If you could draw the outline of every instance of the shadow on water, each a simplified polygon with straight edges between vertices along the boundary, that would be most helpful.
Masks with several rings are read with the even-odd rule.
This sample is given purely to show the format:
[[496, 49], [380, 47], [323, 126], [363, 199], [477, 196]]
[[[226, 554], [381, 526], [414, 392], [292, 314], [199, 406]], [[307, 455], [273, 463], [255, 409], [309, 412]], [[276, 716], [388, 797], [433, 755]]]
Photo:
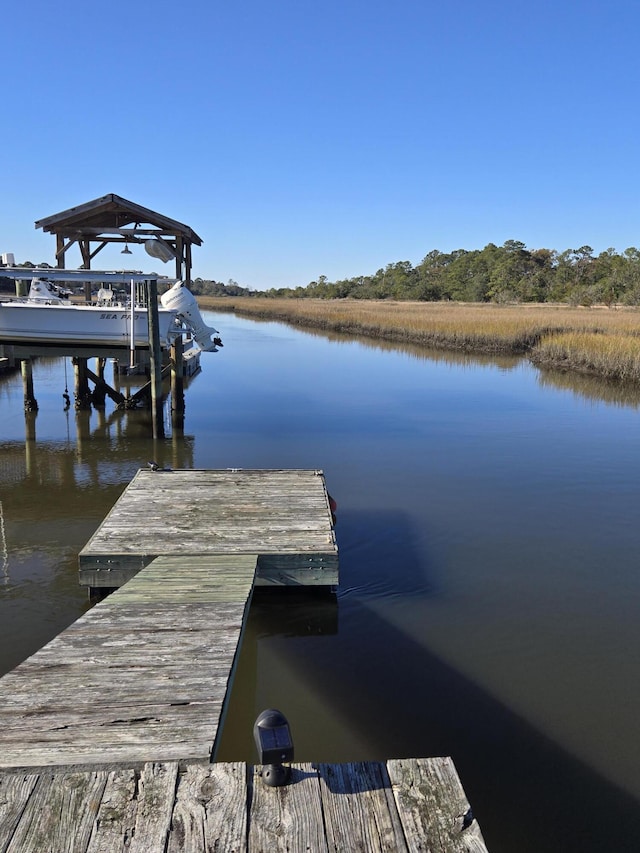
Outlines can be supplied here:
[[251, 606], [251, 614], [256, 638], [279, 636], [285, 638], [338, 635], [338, 599], [336, 594], [327, 588], [312, 589], [300, 587], [286, 587], [280, 588], [258, 587], [254, 590]]
[[[318, 599], [313, 593], [263, 593], [258, 594], [250, 619], [259, 623], [259, 629], [246, 632], [223, 739], [218, 760], [256, 760], [250, 732], [258, 712], [272, 704], [274, 695], [291, 723], [297, 761], [324, 762], [369, 761], [408, 757], [452, 756], [491, 853], [534, 853], [580, 849], [586, 853], [636, 851], [640, 823], [638, 801], [597, 775], [476, 685], [368, 607], [365, 600]], [[309, 701], [300, 703], [294, 692], [307, 694]], [[340, 752], [332, 751], [333, 741], [341, 741]], [[314, 706], [320, 695], [326, 707]], [[358, 647], [358, 655], [343, 652]], [[278, 663], [270, 673], [269, 661]]]
[[[434, 599], [446, 593], [403, 513], [351, 512], [340, 514], [341, 582], [336, 596], [301, 590], [257, 589], [254, 595], [217, 760], [257, 760], [251, 734], [256, 715], [266, 707], [278, 706], [290, 720], [298, 761], [321, 762], [369, 761], [408, 757], [452, 756], [491, 853], [534, 853], [580, 849], [586, 853], [636, 850], [640, 827], [638, 801], [597, 774], [429, 649], [427, 644], [384, 617], [384, 607], [393, 605], [393, 596]], [[396, 577], [392, 566], [412, 567]]]
[[381, 597], [390, 598], [415, 594], [431, 596], [437, 595], [440, 586], [434, 566], [428, 555], [428, 547], [416, 541], [417, 533], [427, 534], [426, 523], [423, 531], [416, 531], [408, 514], [393, 510], [379, 511], [375, 510], [359, 511], [351, 510], [343, 512], [339, 512], [339, 522], [336, 531], [340, 554], [340, 598], [348, 598], [352, 596]]

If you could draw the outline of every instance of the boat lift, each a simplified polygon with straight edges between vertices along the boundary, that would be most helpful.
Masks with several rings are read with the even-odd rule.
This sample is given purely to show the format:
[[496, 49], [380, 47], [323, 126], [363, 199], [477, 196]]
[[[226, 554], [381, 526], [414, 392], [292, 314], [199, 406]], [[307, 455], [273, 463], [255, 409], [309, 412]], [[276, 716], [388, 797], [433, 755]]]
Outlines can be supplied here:
[[[160, 341], [158, 313], [158, 278], [170, 285], [176, 284], [176, 280], [159, 276], [155, 273], [144, 273], [140, 271], [119, 271], [73, 270], [44, 267], [0, 267], [0, 276], [17, 281], [40, 278], [55, 282], [64, 282], [78, 286], [86, 283], [117, 284], [130, 286], [132, 298], [136, 285], [142, 286], [147, 305], [148, 333], [151, 377], [150, 381], [153, 439], [164, 437], [164, 428], [162, 406], [162, 357]], [[172, 346], [172, 391], [178, 426], [184, 415], [184, 403], [182, 373], [182, 338], [177, 334]], [[25, 391], [25, 409], [31, 411], [38, 410], [34, 394], [31, 361], [27, 359], [20, 361]], [[131, 325], [130, 358], [134, 356], [133, 319]], [[74, 361], [84, 361], [84, 376], [87, 376], [86, 359], [76, 357]], [[131, 303], [132, 319], [135, 307], [133, 297]]]

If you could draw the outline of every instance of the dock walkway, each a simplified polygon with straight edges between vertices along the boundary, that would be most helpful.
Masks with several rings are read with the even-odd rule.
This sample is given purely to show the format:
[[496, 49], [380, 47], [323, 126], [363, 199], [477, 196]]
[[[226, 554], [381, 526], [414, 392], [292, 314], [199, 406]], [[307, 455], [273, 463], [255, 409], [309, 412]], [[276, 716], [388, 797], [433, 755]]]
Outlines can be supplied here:
[[0, 681], [0, 768], [123, 763], [130, 764], [181, 759], [210, 760], [212, 753], [253, 587], [257, 557], [253, 555], [157, 558], [126, 585], [101, 602]]

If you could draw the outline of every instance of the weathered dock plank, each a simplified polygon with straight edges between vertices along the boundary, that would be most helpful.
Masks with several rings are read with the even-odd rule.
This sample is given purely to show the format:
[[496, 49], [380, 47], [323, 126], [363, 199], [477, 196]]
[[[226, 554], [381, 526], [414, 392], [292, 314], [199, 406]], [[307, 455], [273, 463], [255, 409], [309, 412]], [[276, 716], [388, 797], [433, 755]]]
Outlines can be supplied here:
[[93, 772], [45, 771], [35, 775], [0, 774], [0, 852], [5, 853], [59, 853], [65, 849], [74, 853], [143, 853], [204, 853], [215, 850], [227, 853], [261, 853], [287, 851], [359, 853], [363, 851], [451, 853], [487, 853], [477, 822], [473, 819], [451, 759], [433, 758], [334, 765], [293, 764], [290, 785], [268, 789], [261, 781], [258, 768], [239, 763], [211, 764], [146, 763], [145, 767]]
[[131, 841], [135, 834], [138, 799], [138, 776], [133, 769], [114, 770], [108, 774], [106, 785], [99, 805], [90, 840], [87, 849], [88, 853], [117, 853], [129, 850]]
[[59, 765], [120, 764], [178, 760], [209, 760], [227, 698], [252, 589], [257, 559], [256, 555], [231, 555], [224, 557], [159, 557], [124, 587], [99, 604], [17, 668], [0, 679], [0, 767], [43, 767]]
[[206, 765], [189, 765], [180, 776], [173, 809], [167, 853], [198, 853], [218, 850], [225, 853], [239, 853], [247, 849], [247, 767], [241, 763]]
[[387, 765], [394, 795], [410, 852], [424, 851], [424, 839], [428, 836], [430, 853], [484, 853], [486, 849], [482, 834], [476, 821], [451, 758], [443, 758], [391, 760]]
[[325, 764], [319, 765], [323, 809], [327, 826], [327, 835], [335, 845], [332, 849], [348, 852], [365, 850], [374, 853], [384, 851], [396, 851], [402, 853], [407, 850], [403, 830], [394, 802], [387, 773], [383, 764], [374, 762], [337, 765]]
[[26, 806], [39, 779], [39, 775], [31, 774], [12, 774], [4, 775], [0, 774], [0, 850], [4, 853], [10, 840], [14, 837], [18, 824], [22, 821]]
[[313, 470], [193, 470], [157, 471], [141, 468], [79, 555], [80, 584], [94, 588], [119, 587], [157, 556], [258, 554], [257, 585], [311, 585], [334, 586], [338, 584], [338, 554], [327, 490], [322, 472]]
[[297, 764], [292, 767], [290, 785], [278, 788], [268, 788], [262, 782], [259, 775], [261, 768], [253, 768], [252, 791], [249, 818], [249, 831], [248, 850], [273, 851], [277, 853], [294, 850], [326, 852], [341, 849], [328, 846], [323, 817], [318, 770], [310, 764]]
[[11, 835], [6, 841], [0, 836], [0, 850], [10, 853], [58, 853], [62, 851], [87, 850], [93, 825], [107, 780], [107, 773], [103, 771], [79, 773], [44, 774], [40, 776], [22, 813], [21, 818]]

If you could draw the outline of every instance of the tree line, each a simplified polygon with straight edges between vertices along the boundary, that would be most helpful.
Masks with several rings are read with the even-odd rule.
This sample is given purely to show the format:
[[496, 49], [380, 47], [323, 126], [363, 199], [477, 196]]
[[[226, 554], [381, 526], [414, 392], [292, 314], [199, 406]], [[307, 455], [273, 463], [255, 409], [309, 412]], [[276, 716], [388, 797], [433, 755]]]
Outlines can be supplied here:
[[511, 303], [516, 302], [561, 302], [579, 305], [607, 304], [640, 304], [640, 250], [632, 247], [620, 253], [610, 248], [596, 255], [589, 245], [560, 252], [549, 249], [528, 250], [523, 242], [508, 240], [501, 246], [490, 243], [481, 250], [457, 250], [447, 253], [432, 249], [416, 267], [407, 260], [389, 264], [372, 275], [362, 275], [332, 282], [323, 276], [303, 287], [271, 289], [259, 295], [272, 297], [377, 299]]
[[[640, 305], [640, 250], [632, 246], [619, 253], [611, 247], [596, 255], [589, 245], [561, 252], [545, 248], [530, 250], [520, 241], [508, 240], [501, 246], [490, 243], [480, 250], [459, 249], [448, 253], [433, 249], [414, 267], [408, 260], [390, 263], [373, 274], [361, 275], [330, 282], [324, 275], [306, 285], [293, 288], [274, 288], [264, 291], [243, 287], [232, 279], [226, 283], [200, 278], [192, 280], [190, 288], [195, 295], [218, 296], [256, 296], [335, 299], [342, 298], [511, 303], [518, 302], [560, 302], [578, 305], [615, 304]], [[0, 267], [0, 290], [9, 289], [10, 281], [3, 287]], [[29, 261], [21, 266], [33, 267]]]

